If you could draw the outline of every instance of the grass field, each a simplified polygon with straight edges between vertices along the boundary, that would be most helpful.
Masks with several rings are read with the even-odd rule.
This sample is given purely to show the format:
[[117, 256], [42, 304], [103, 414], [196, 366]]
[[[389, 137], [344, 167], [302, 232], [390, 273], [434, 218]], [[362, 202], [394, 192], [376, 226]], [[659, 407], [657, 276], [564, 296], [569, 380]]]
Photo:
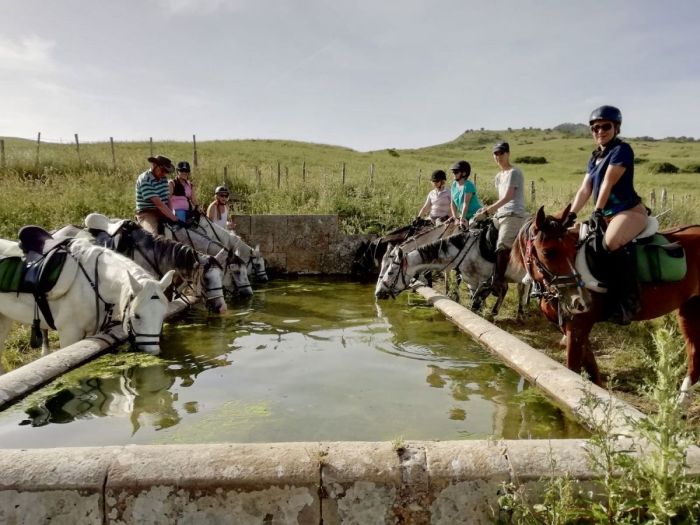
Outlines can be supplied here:
[[[429, 175], [436, 168], [447, 170], [455, 160], [468, 159], [482, 201], [494, 202], [493, 176], [497, 170], [491, 155], [491, 144], [506, 139], [511, 145], [511, 160], [523, 169], [527, 184], [528, 206], [533, 213], [541, 205], [551, 212], [561, 209], [571, 200], [581, 180], [594, 143], [589, 139], [546, 130], [468, 131], [451, 142], [418, 149], [359, 152], [338, 146], [270, 140], [218, 141], [197, 143], [197, 166], [192, 173], [201, 204], [207, 204], [215, 187], [225, 182], [235, 194], [237, 211], [256, 214], [338, 214], [347, 233], [379, 233], [408, 222], [419, 211], [430, 188]], [[4, 138], [4, 166], [0, 168], [2, 195], [0, 202], [0, 238], [14, 239], [20, 226], [36, 223], [50, 230], [68, 223], [80, 224], [87, 213], [98, 211], [114, 217], [131, 217], [134, 213], [134, 185], [137, 175], [147, 168], [152, 146], [146, 142], [115, 143], [114, 162], [109, 142], [81, 144], [79, 159], [75, 144], [40, 144], [30, 140]], [[629, 139], [636, 153], [635, 185], [647, 204], [661, 215], [662, 227], [700, 222], [700, 172], [700, 141], [658, 141]], [[611, 330], [608, 324], [599, 325], [593, 332], [593, 344], [605, 374], [617, 377], [618, 391], [642, 408], [649, 408], [636, 391], [651, 374], [639, 355], [650, 345], [652, 328], [675, 322], [671, 316], [664, 319]], [[565, 356], [557, 347], [558, 331], [535, 312], [523, 327], [513, 323], [515, 301], [510, 295], [503, 326], [562, 362]], [[15, 330], [5, 360], [9, 369], [37, 356], [25, 352], [26, 330]], [[172, 159], [193, 161], [193, 144], [178, 142], [161, 142], [153, 144], [153, 153], [164, 154]], [[654, 167], [665, 161], [679, 167], [679, 174], [657, 174]], [[545, 157], [546, 164], [517, 163], [518, 157]], [[690, 412], [700, 417], [700, 403], [696, 402]], [[656, 204], [652, 206], [650, 192], [656, 193]], [[664, 188], [668, 197], [663, 204], [661, 199]], [[533, 201], [530, 189], [533, 182], [535, 191]]]
[[[581, 180], [593, 144], [590, 139], [570, 137], [555, 131], [526, 130], [522, 131], [471, 131], [446, 144], [411, 150], [385, 150], [363, 153], [337, 146], [269, 140], [217, 141], [197, 143], [198, 164], [192, 175], [202, 203], [208, 203], [215, 187], [223, 182], [229, 185], [239, 200], [236, 205], [240, 212], [270, 214], [338, 213], [346, 232], [380, 232], [404, 223], [418, 212], [430, 188], [429, 175], [436, 168], [447, 169], [457, 159], [467, 159], [472, 165], [473, 175], [482, 200], [493, 201], [495, 194], [492, 182], [496, 169], [491, 156], [491, 145], [498, 140], [508, 140], [512, 148], [511, 161], [526, 156], [546, 158], [547, 164], [519, 164], [525, 173], [529, 206], [533, 212], [540, 204], [553, 211], [562, 208], [573, 196]], [[137, 176], [149, 166], [145, 159], [151, 154], [150, 143], [116, 143], [114, 164], [109, 142], [80, 144], [80, 161], [74, 144], [37, 144], [33, 141], [7, 138], [5, 142], [5, 168], [0, 171], [4, 199], [0, 207], [0, 237], [13, 238], [21, 225], [35, 223], [51, 229], [72, 222], [80, 222], [87, 212], [98, 211], [112, 216], [131, 217], [134, 211], [134, 183]], [[640, 162], [636, 167], [636, 186], [649, 206], [650, 192], [655, 191], [657, 198], [656, 211], [671, 210], [662, 217], [662, 226], [700, 221], [700, 174], [688, 172], [700, 163], [700, 142], [631, 141]], [[175, 160], [193, 160], [193, 145], [188, 143], [165, 142], [154, 144], [153, 151]], [[650, 169], [659, 162], [670, 162], [681, 169], [678, 174], [654, 174]], [[667, 192], [666, 206], [662, 206], [661, 194], [663, 187]], [[532, 201], [530, 188], [534, 182], [535, 195]]]

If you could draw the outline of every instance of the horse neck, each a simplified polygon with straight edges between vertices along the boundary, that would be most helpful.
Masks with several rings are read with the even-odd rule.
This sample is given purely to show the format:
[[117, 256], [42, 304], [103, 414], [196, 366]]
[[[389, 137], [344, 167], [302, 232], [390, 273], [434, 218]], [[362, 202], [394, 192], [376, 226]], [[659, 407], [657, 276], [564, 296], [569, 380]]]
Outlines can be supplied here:
[[[131, 274], [140, 284], [152, 280], [151, 276], [137, 264], [126, 257], [106, 248], [92, 245], [73, 242], [70, 246], [73, 254], [83, 267], [87, 275], [93, 284], [97, 286], [97, 291], [102, 299], [108, 303], [115, 305], [115, 316], [120, 316], [132, 292], [131, 285], [128, 274]], [[97, 281], [95, 282], [95, 273], [97, 273]]]
[[[134, 262], [147, 269], [151, 269], [151, 274], [161, 277], [169, 270], [173, 269], [187, 279], [191, 279], [196, 273], [195, 266], [197, 259], [195, 249], [183, 243], [151, 236], [141, 230], [144, 235], [134, 237], [132, 232], [132, 239], [138, 249], [134, 251]], [[154, 263], [158, 268], [153, 268]]]

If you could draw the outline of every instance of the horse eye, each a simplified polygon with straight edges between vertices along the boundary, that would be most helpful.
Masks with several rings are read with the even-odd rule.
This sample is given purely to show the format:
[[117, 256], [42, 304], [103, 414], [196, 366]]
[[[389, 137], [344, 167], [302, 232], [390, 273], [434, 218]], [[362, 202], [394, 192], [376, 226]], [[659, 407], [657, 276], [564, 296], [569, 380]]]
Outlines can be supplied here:
[[142, 317], [138, 314], [134, 314], [134, 318], [138, 320], [142, 319], [140, 318]]
[[546, 258], [550, 259], [552, 258], [556, 258], [557, 254], [557, 250], [555, 249], [545, 249], [543, 252], [543, 256]]

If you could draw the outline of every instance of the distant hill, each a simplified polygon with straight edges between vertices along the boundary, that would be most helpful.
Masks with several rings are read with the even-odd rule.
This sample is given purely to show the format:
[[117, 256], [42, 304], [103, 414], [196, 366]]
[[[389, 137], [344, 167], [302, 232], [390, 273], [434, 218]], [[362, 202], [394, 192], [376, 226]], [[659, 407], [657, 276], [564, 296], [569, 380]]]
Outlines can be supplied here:
[[591, 134], [588, 126], [584, 124], [580, 123], [563, 123], [559, 125], [554, 127], [553, 129], [561, 132], [566, 135], [580, 137], [587, 137]]

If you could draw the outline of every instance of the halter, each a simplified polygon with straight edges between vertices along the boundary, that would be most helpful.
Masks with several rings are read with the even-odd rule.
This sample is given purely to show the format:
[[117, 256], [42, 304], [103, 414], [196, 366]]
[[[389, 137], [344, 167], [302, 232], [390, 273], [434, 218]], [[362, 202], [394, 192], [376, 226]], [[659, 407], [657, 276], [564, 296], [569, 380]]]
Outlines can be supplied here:
[[[131, 294], [122, 312], [122, 319], [127, 319], [127, 334], [130, 345], [134, 348], [149, 346], [159, 346], [159, 341], [162, 331], [156, 334], [152, 334], [137, 332], [134, 327], [131, 316], [127, 315], [132, 305], [132, 303], [135, 295]], [[141, 337], [158, 338], [154, 341], [136, 343], [136, 337]], [[150, 299], [159, 299], [158, 295], [153, 295]]]
[[[550, 304], [556, 303], [560, 327], [566, 318], [571, 315], [565, 304], [563, 290], [574, 287], [582, 294], [584, 284], [581, 276], [570, 259], [566, 259], [572, 273], [564, 275], [557, 275], [550, 271], [540, 260], [534, 247], [535, 238], [531, 231], [533, 219], [531, 218], [523, 225], [523, 230], [527, 232], [527, 236], [525, 250], [523, 251], [522, 241], [518, 243], [527, 276], [534, 284], [533, 297], [540, 297]], [[540, 281], [535, 279], [531, 271], [533, 263], [542, 277]]]
[[[468, 237], [473, 237], [473, 241], [471, 243], [467, 243], [455, 254], [454, 258], [437, 271], [442, 272], [449, 268], [458, 268], [462, 263], [478, 238], [478, 237], [471, 235]], [[409, 283], [406, 280], [406, 273], [400, 261], [399, 264], [399, 270], [393, 282], [389, 285], [382, 280], [383, 285], [388, 286], [388, 293], [394, 298], [396, 298], [395, 287], [398, 283], [399, 278], [402, 278], [404, 288], [408, 288]], [[446, 240], [442, 238], [441, 243], [444, 243]], [[460, 234], [465, 237], [465, 231]], [[419, 248], [416, 242], [416, 250]], [[396, 262], [392, 261], [392, 265]], [[405, 258], [406, 254], [402, 257]]]

